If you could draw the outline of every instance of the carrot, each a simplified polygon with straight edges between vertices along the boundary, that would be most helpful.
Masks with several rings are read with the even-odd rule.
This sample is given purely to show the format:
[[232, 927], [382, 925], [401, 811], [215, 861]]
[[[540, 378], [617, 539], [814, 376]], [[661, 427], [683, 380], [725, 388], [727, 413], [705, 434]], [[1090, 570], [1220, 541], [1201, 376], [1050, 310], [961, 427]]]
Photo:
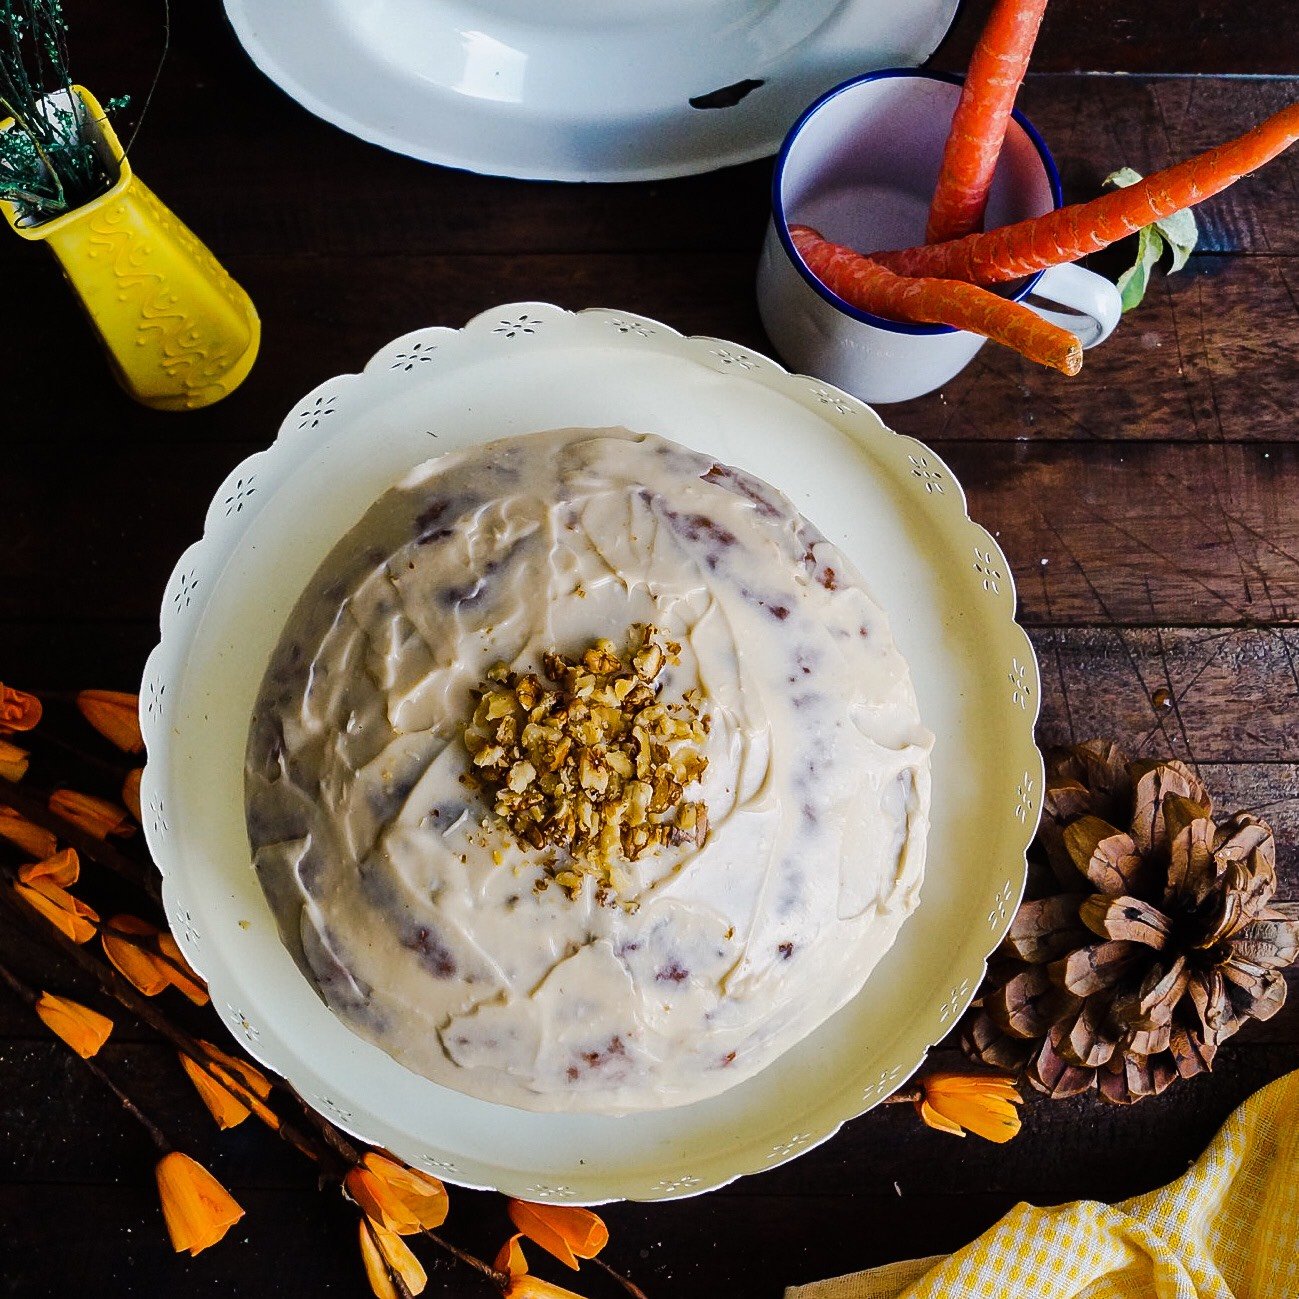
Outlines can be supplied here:
[[901, 275], [947, 278], [985, 285], [1012, 280], [1090, 254], [1148, 225], [1211, 197], [1267, 162], [1299, 139], [1299, 102], [1286, 107], [1244, 135], [1133, 184], [1090, 201], [1061, 208], [1040, 217], [941, 244], [869, 254], [873, 260]]
[[834, 293], [858, 308], [899, 321], [946, 324], [988, 337], [1023, 354], [1029, 359], [1073, 376], [1082, 366], [1082, 347], [1076, 335], [1048, 322], [1028, 308], [977, 286], [952, 280], [907, 278], [893, 273], [848, 248], [829, 241], [809, 226], [790, 226], [792, 241], [810, 271]]
[[928, 244], [959, 238], [981, 228], [985, 206], [1015, 100], [1033, 48], [1047, 0], [998, 0], [978, 40], [952, 121], [931, 206], [925, 238]]

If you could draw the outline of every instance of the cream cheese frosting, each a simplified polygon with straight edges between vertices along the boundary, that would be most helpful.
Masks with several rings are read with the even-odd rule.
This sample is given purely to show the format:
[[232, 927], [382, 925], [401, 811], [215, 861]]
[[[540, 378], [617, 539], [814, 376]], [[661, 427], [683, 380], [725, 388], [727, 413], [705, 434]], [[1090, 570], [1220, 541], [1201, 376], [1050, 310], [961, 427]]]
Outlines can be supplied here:
[[[377, 501], [311, 578], [272, 655], [251, 725], [246, 768], [247, 821], [255, 866], [287, 945], [326, 1003], [350, 1028], [417, 1073], [465, 1093], [527, 1109], [617, 1113], [679, 1105], [720, 1093], [767, 1066], [858, 993], [919, 899], [928, 820], [930, 735], [921, 723], [908, 668], [860, 574], [780, 493], [760, 480], [660, 438], [619, 429], [564, 429], [511, 438], [425, 462]], [[538, 672], [546, 650], [578, 654], [600, 636], [621, 646], [636, 623], [655, 626], [682, 648], [659, 678], [665, 702], [698, 689], [709, 719], [704, 776], [685, 792], [708, 807], [708, 835], [622, 864], [618, 899], [542, 886], [548, 854], [518, 843], [462, 778], [470, 767], [462, 733], [491, 666]]]

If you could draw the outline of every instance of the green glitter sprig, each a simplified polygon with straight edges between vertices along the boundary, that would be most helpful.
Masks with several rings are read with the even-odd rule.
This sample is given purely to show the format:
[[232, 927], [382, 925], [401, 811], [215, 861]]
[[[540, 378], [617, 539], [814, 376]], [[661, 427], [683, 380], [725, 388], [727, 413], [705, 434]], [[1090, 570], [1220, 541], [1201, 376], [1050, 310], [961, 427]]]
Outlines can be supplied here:
[[[45, 221], [72, 209], [110, 188], [116, 178], [114, 169], [101, 157], [94, 130], [72, 88], [67, 55], [67, 27], [60, 0], [0, 0], [0, 118], [12, 117], [13, 125], [0, 133], [0, 198], [15, 204], [24, 219], [33, 222]], [[127, 101], [118, 99], [107, 102], [105, 111], [119, 110]], [[49, 103], [49, 95], [56, 95], [62, 102]]]

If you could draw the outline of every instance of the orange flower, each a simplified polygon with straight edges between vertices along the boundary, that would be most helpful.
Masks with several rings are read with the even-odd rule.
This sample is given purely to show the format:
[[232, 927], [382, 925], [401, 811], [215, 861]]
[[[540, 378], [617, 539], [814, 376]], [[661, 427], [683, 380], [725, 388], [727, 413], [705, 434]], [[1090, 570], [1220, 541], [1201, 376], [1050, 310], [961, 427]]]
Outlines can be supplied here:
[[19, 897], [75, 943], [82, 944], [90, 940], [97, 931], [99, 916], [94, 910], [48, 878], [37, 878], [31, 883], [16, 882], [13, 886]]
[[58, 789], [50, 796], [49, 803], [50, 810], [63, 817], [97, 839], [105, 839], [110, 836], [127, 837], [134, 833], [135, 828], [131, 823], [124, 809], [104, 799], [67, 789]]
[[235, 1127], [249, 1117], [251, 1112], [224, 1084], [216, 1080], [206, 1068], [181, 1051], [179, 1057], [181, 1065], [195, 1087], [202, 1101], [222, 1130]]
[[137, 822], [142, 822], [140, 796], [140, 788], [143, 769], [137, 768], [128, 773], [124, 781], [121, 793], [123, 802]]
[[915, 1105], [922, 1120], [931, 1127], [963, 1137], [966, 1129], [993, 1142], [1004, 1143], [1020, 1132], [1021, 1121], [1015, 1106], [1021, 1103], [1021, 1098], [1011, 1078], [1005, 1075], [983, 1074], [934, 1073], [919, 1080]]
[[109, 1038], [113, 1027], [111, 1019], [74, 1001], [43, 991], [35, 1004], [35, 1011], [48, 1028], [84, 1059], [94, 1056]]
[[0, 733], [10, 733], [30, 730], [40, 721], [43, 710], [41, 703], [34, 695], [0, 684]]
[[204, 984], [188, 965], [171, 935], [138, 917], [122, 914], [111, 918], [102, 929], [102, 941], [105, 953], [118, 971], [146, 996], [155, 996], [171, 984], [196, 1004], [203, 1005], [209, 1000]]
[[68, 888], [78, 882], [80, 870], [79, 857], [75, 850], [68, 848], [43, 860], [24, 865], [18, 872], [20, 881], [30, 884], [43, 877], [64, 888]]
[[241, 1058], [227, 1054], [206, 1040], [200, 1040], [199, 1045], [216, 1066], [236, 1076], [241, 1085], [262, 1100], [268, 1098], [272, 1090], [272, 1084], [253, 1064]]
[[182, 1066], [220, 1128], [227, 1129], [238, 1125], [253, 1113], [275, 1130], [280, 1126], [279, 1116], [262, 1102], [270, 1094], [271, 1084], [256, 1068], [247, 1062], [228, 1055], [206, 1041], [200, 1041], [199, 1045], [212, 1063], [205, 1066], [182, 1052], [179, 1057]]
[[427, 1285], [427, 1274], [415, 1255], [400, 1237], [363, 1215], [359, 1224], [359, 1235], [362, 1257], [368, 1281], [377, 1299], [398, 1299], [399, 1293], [392, 1279], [393, 1272], [399, 1275], [410, 1295], [419, 1295]]
[[572, 1291], [530, 1275], [525, 1257], [520, 1244], [520, 1237], [517, 1233], [503, 1245], [494, 1262], [496, 1270], [508, 1275], [508, 1282], [504, 1292], [505, 1299], [582, 1299]]
[[162, 963], [167, 978], [186, 998], [196, 1005], [206, 1005], [210, 999], [204, 982], [188, 963], [169, 931], [158, 931], [156, 943], [164, 959]]
[[232, 1225], [244, 1215], [244, 1210], [215, 1178], [204, 1167], [188, 1156], [178, 1151], [169, 1151], [158, 1163], [155, 1170], [164, 1217], [173, 1248], [178, 1252], [187, 1251], [193, 1256], [221, 1240]]
[[6, 741], [0, 740], [0, 777], [15, 782], [21, 781], [28, 770], [28, 752]]
[[55, 854], [58, 841], [53, 833], [34, 824], [9, 807], [0, 805], [0, 838], [6, 839], [37, 858], [45, 858]]
[[536, 1204], [510, 1198], [506, 1209], [514, 1225], [522, 1234], [573, 1269], [578, 1269], [578, 1258], [593, 1259], [607, 1244], [610, 1235], [602, 1219], [589, 1209], [551, 1204]]
[[446, 1219], [449, 1203], [445, 1187], [437, 1179], [409, 1168], [388, 1156], [372, 1150], [366, 1152], [361, 1162], [350, 1170], [344, 1179], [347, 1191], [368, 1217], [390, 1232], [405, 1235], [440, 1226]]
[[141, 753], [145, 747], [138, 719], [139, 700], [136, 694], [99, 690], [82, 690], [77, 696], [77, 706], [90, 724], [116, 746], [129, 753]]

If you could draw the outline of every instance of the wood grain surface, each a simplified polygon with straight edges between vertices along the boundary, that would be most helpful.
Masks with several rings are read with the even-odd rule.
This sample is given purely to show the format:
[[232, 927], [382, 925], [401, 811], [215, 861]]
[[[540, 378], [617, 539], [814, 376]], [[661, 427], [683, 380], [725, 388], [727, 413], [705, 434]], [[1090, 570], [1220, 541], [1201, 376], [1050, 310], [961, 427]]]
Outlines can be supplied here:
[[[254, 71], [212, 0], [173, 6], [171, 52], [133, 155], [138, 172], [205, 238], [257, 300], [265, 328], [262, 356], [246, 385], [214, 409], [182, 416], [147, 413], [114, 389], [93, 338], [43, 250], [0, 237], [0, 277], [9, 309], [0, 366], [4, 540], [0, 555], [0, 680], [61, 692], [89, 685], [133, 689], [154, 638], [162, 584], [228, 469], [268, 441], [299, 395], [410, 328], [462, 322], [501, 300], [616, 306], [766, 350], [751, 285], [766, 213], [769, 162], [670, 183], [589, 187], [510, 182], [428, 167], [365, 145], [315, 120]], [[1299, 318], [1299, 153], [1203, 206], [1201, 250], [1178, 277], [1156, 276], [1148, 299], [1071, 381], [990, 346], [943, 393], [883, 410], [887, 423], [932, 445], [966, 488], [972, 515], [996, 534], [1018, 583], [1020, 613], [1042, 662], [1042, 744], [1110, 735], [1135, 755], [1174, 754], [1196, 764], [1224, 807], [1256, 810], [1276, 826], [1285, 896], [1299, 896]], [[1180, 1174], [1239, 1100], [1299, 1063], [1299, 1000], [1224, 1048], [1215, 1072], [1127, 1110], [1084, 1100], [1028, 1103], [1023, 1134], [1004, 1148], [927, 1131], [904, 1106], [872, 1113], [796, 1162], [694, 1202], [610, 1206], [611, 1258], [657, 1299], [743, 1293], [776, 1299], [784, 1285], [962, 1245], [1018, 1200], [1117, 1199]], [[110, 1097], [13, 1002], [0, 997], [0, 1296], [366, 1295], [349, 1215], [290, 1150], [253, 1125], [217, 1134], [163, 1043], [125, 1020], [102, 1057], [107, 1068], [231, 1186], [249, 1214], [222, 1244], [191, 1262], [170, 1254], [157, 1208], [149, 1149]], [[1056, 153], [1070, 198], [1087, 198], [1121, 164], [1146, 172], [1235, 134], [1299, 95], [1299, 29], [1291, 1], [1053, 0], [1021, 103]], [[161, 3], [69, 1], [75, 70], [101, 96], [127, 91], [143, 102], [159, 45]], [[449, 1233], [489, 1255], [507, 1231], [499, 1198], [456, 1191]], [[51, 967], [27, 938], [0, 924], [3, 958], [31, 979], [95, 1000], [79, 975]], [[968, 0], [935, 65], [962, 69], [988, 1]], [[466, 1272], [428, 1252], [431, 1296], [487, 1295]], [[106, 909], [129, 903], [121, 885], [87, 879], [86, 896]], [[595, 1299], [618, 1293], [589, 1269], [578, 1280], [552, 1273]], [[87, 767], [83, 786], [112, 792], [108, 778]], [[1114, 274], [1120, 254], [1095, 262]]]

